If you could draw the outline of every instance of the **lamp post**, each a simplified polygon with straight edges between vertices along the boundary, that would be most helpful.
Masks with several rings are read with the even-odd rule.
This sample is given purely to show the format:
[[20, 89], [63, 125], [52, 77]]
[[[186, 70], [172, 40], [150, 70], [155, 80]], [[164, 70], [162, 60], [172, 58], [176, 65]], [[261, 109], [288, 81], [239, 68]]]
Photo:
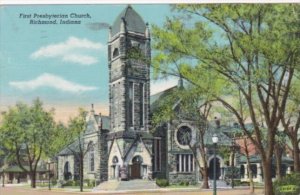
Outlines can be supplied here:
[[235, 145], [234, 147], [234, 142], [232, 139], [231, 148], [232, 153], [231, 160], [231, 187], [234, 188], [234, 169], [233, 171], [234, 167], [234, 153], [235, 147], [234, 149]]
[[2, 170], [2, 187], [5, 187], [5, 183], [4, 185], [5, 181], [4, 182], [5, 178], [4, 170]]
[[213, 174], [214, 180], [213, 185], [214, 183], [213, 187], [213, 191], [214, 191], [213, 195], [217, 195], [217, 191], [216, 180], [216, 152], [218, 140], [218, 138], [216, 134], [213, 134], [212, 140], [214, 147], [214, 165]]
[[51, 186], [50, 173], [50, 164], [52, 163], [50, 158], [49, 160], [48, 158], [47, 166], [48, 164], [48, 190], [51, 190]]

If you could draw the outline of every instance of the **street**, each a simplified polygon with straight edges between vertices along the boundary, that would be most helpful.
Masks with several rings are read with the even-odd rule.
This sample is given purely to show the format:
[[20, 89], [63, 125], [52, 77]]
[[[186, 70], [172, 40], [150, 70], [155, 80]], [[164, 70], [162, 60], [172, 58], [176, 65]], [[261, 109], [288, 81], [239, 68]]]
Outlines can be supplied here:
[[[54, 189], [50, 191], [45, 188], [46, 189], [33, 189], [22, 187], [0, 187], [0, 195], [65, 195], [80, 194], [85, 195], [90, 194], [88, 195], [95, 194], [107, 195], [110, 194], [138, 194], [142, 195], [149, 194], [154, 194], [159, 195], [157, 194], [172, 195], [184, 195], [182, 194], [189, 195], [212, 195], [213, 192], [211, 190], [195, 191], [196, 190], [190, 191], [181, 189], [173, 190], [163, 189], [159, 191], [127, 191], [105, 192], [84, 192], [80, 193], [79, 191], [63, 191], [63, 189]], [[245, 195], [250, 194], [250, 193], [248, 189], [240, 189], [230, 190], [226, 189], [228, 190], [220, 190], [218, 191], [218, 195]], [[256, 190], [256, 195], [263, 195], [262, 190]]]

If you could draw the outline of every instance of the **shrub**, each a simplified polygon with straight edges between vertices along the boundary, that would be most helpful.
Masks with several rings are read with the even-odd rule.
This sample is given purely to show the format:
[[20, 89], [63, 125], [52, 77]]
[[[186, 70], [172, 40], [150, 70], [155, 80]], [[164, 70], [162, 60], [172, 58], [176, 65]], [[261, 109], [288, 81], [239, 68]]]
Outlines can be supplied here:
[[53, 186], [57, 185], [57, 180], [56, 179], [52, 179], [51, 182], [51, 183]]
[[63, 186], [73, 186], [73, 182], [75, 181], [71, 180], [68, 180], [70, 181], [65, 181], [67, 182], [63, 183]]
[[[273, 188], [275, 193], [275, 195], [298, 195], [300, 192], [300, 174], [298, 173], [292, 173], [287, 175], [280, 180], [276, 180], [273, 184]], [[292, 186], [290, 185], [296, 186], [296, 190], [295, 192], [291, 192], [285, 191], [287, 192], [282, 192], [281, 188], [283, 187], [281, 186]]]
[[182, 180], [179, 184], [180, 186], [184, 186], [185, 184], [184, 180], [183, 182]]
[[187, 181], [183, 183], [185, 183], [185, 186], [189, 186], [189, 182]]
[[169, 185], [169, 183], [167, 179], [156, 179], [156, 184], [161, 187], [165, 187]]

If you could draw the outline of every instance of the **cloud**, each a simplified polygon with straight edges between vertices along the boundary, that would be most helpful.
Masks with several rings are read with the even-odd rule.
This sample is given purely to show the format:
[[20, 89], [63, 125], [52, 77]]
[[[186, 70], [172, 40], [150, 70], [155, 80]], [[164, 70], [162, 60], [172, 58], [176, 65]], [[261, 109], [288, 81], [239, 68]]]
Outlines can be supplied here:
[[18, 89], [23, 90], [33, 90], [44, 87], [49, 87], [61, 91], [73, 93], [78, 93], [95, 90], [98, 88], [91, 86], [85, 86], [75, 83], [66, 80], [58, 76], [47, 73], [44, 73], [35, 79], [27, 81], [15, 81], [9, 82], [9, 85]]
[[97, 63], [97, 59], [95, 57], [91, 57], [91, 56], [76, 54], [78, 55], [72, 54], [68, 55], [66, 55], [63, 57], [63, 61], [69, 62], [80, 63], [78, 64], [88, 65], [92, 64]]
[[93, 50], [100, 50], [104, 48], [104, 47], [105, 46], [100, 43], [96, 43], [91, 41], [87, 39], [81, 39], [74, 37], [70, 37], [65, 41], [60, 43], [52, 44], [39, 48], [38, 50], [33, 53], [29, 56], [33, 59], [48, 58], [57, 58], [63, 60], [61, 61], [76, 63], [84, 65], [90, 65], [96, 63], [98, 61], [96, 57], [90, 55], [84, 54], [80, 54], [83, 52]]

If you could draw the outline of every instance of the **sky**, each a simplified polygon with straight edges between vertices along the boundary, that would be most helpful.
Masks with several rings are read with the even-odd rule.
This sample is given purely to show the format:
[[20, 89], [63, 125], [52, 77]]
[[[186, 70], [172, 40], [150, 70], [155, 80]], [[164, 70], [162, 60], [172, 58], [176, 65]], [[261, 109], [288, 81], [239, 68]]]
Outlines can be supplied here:
[[[126, 5], [19, 5], [15, 6], [11, 5], [0, 6], [0, 111], [2, 112], [14, 105], [19, 101], [27, 103], [31, 103], [33, 99], [39, 97], [43, 102], [46, 109], [55, 108], [55, 119], [65, 122], [71, 117], [75, 116], [79, 107], [89, 109], [93, 102], [96, 112], [108, 115], [108, 73], [107, 50], [108, 30], [105, 28], [100, 29], [92, 23], [106, 23], [112, 25], [115, 19], [122, 10], [126, 8]], [[141, 16], [147, 23], [162, 26], [166, 16], [172, 15], [169, 5], [165, 4], [147, 5], [140, 5], [131, 5]], [[30, 24], [30, 20], [48, 20], [41, 18], [36, 18], [41, 14], [59, 14], [71, 16], [87, 16], [87, 18], [72, 18], [72, 20], [81, 20], [80, 24], [59, 24], [60, 19], [56, 20], [58, 24]], [[161, 91], [177, 84], [177, 80], [173, 78], [166, 81], [164, 80], [155, 81], [151, 78], [151, 94]]]

